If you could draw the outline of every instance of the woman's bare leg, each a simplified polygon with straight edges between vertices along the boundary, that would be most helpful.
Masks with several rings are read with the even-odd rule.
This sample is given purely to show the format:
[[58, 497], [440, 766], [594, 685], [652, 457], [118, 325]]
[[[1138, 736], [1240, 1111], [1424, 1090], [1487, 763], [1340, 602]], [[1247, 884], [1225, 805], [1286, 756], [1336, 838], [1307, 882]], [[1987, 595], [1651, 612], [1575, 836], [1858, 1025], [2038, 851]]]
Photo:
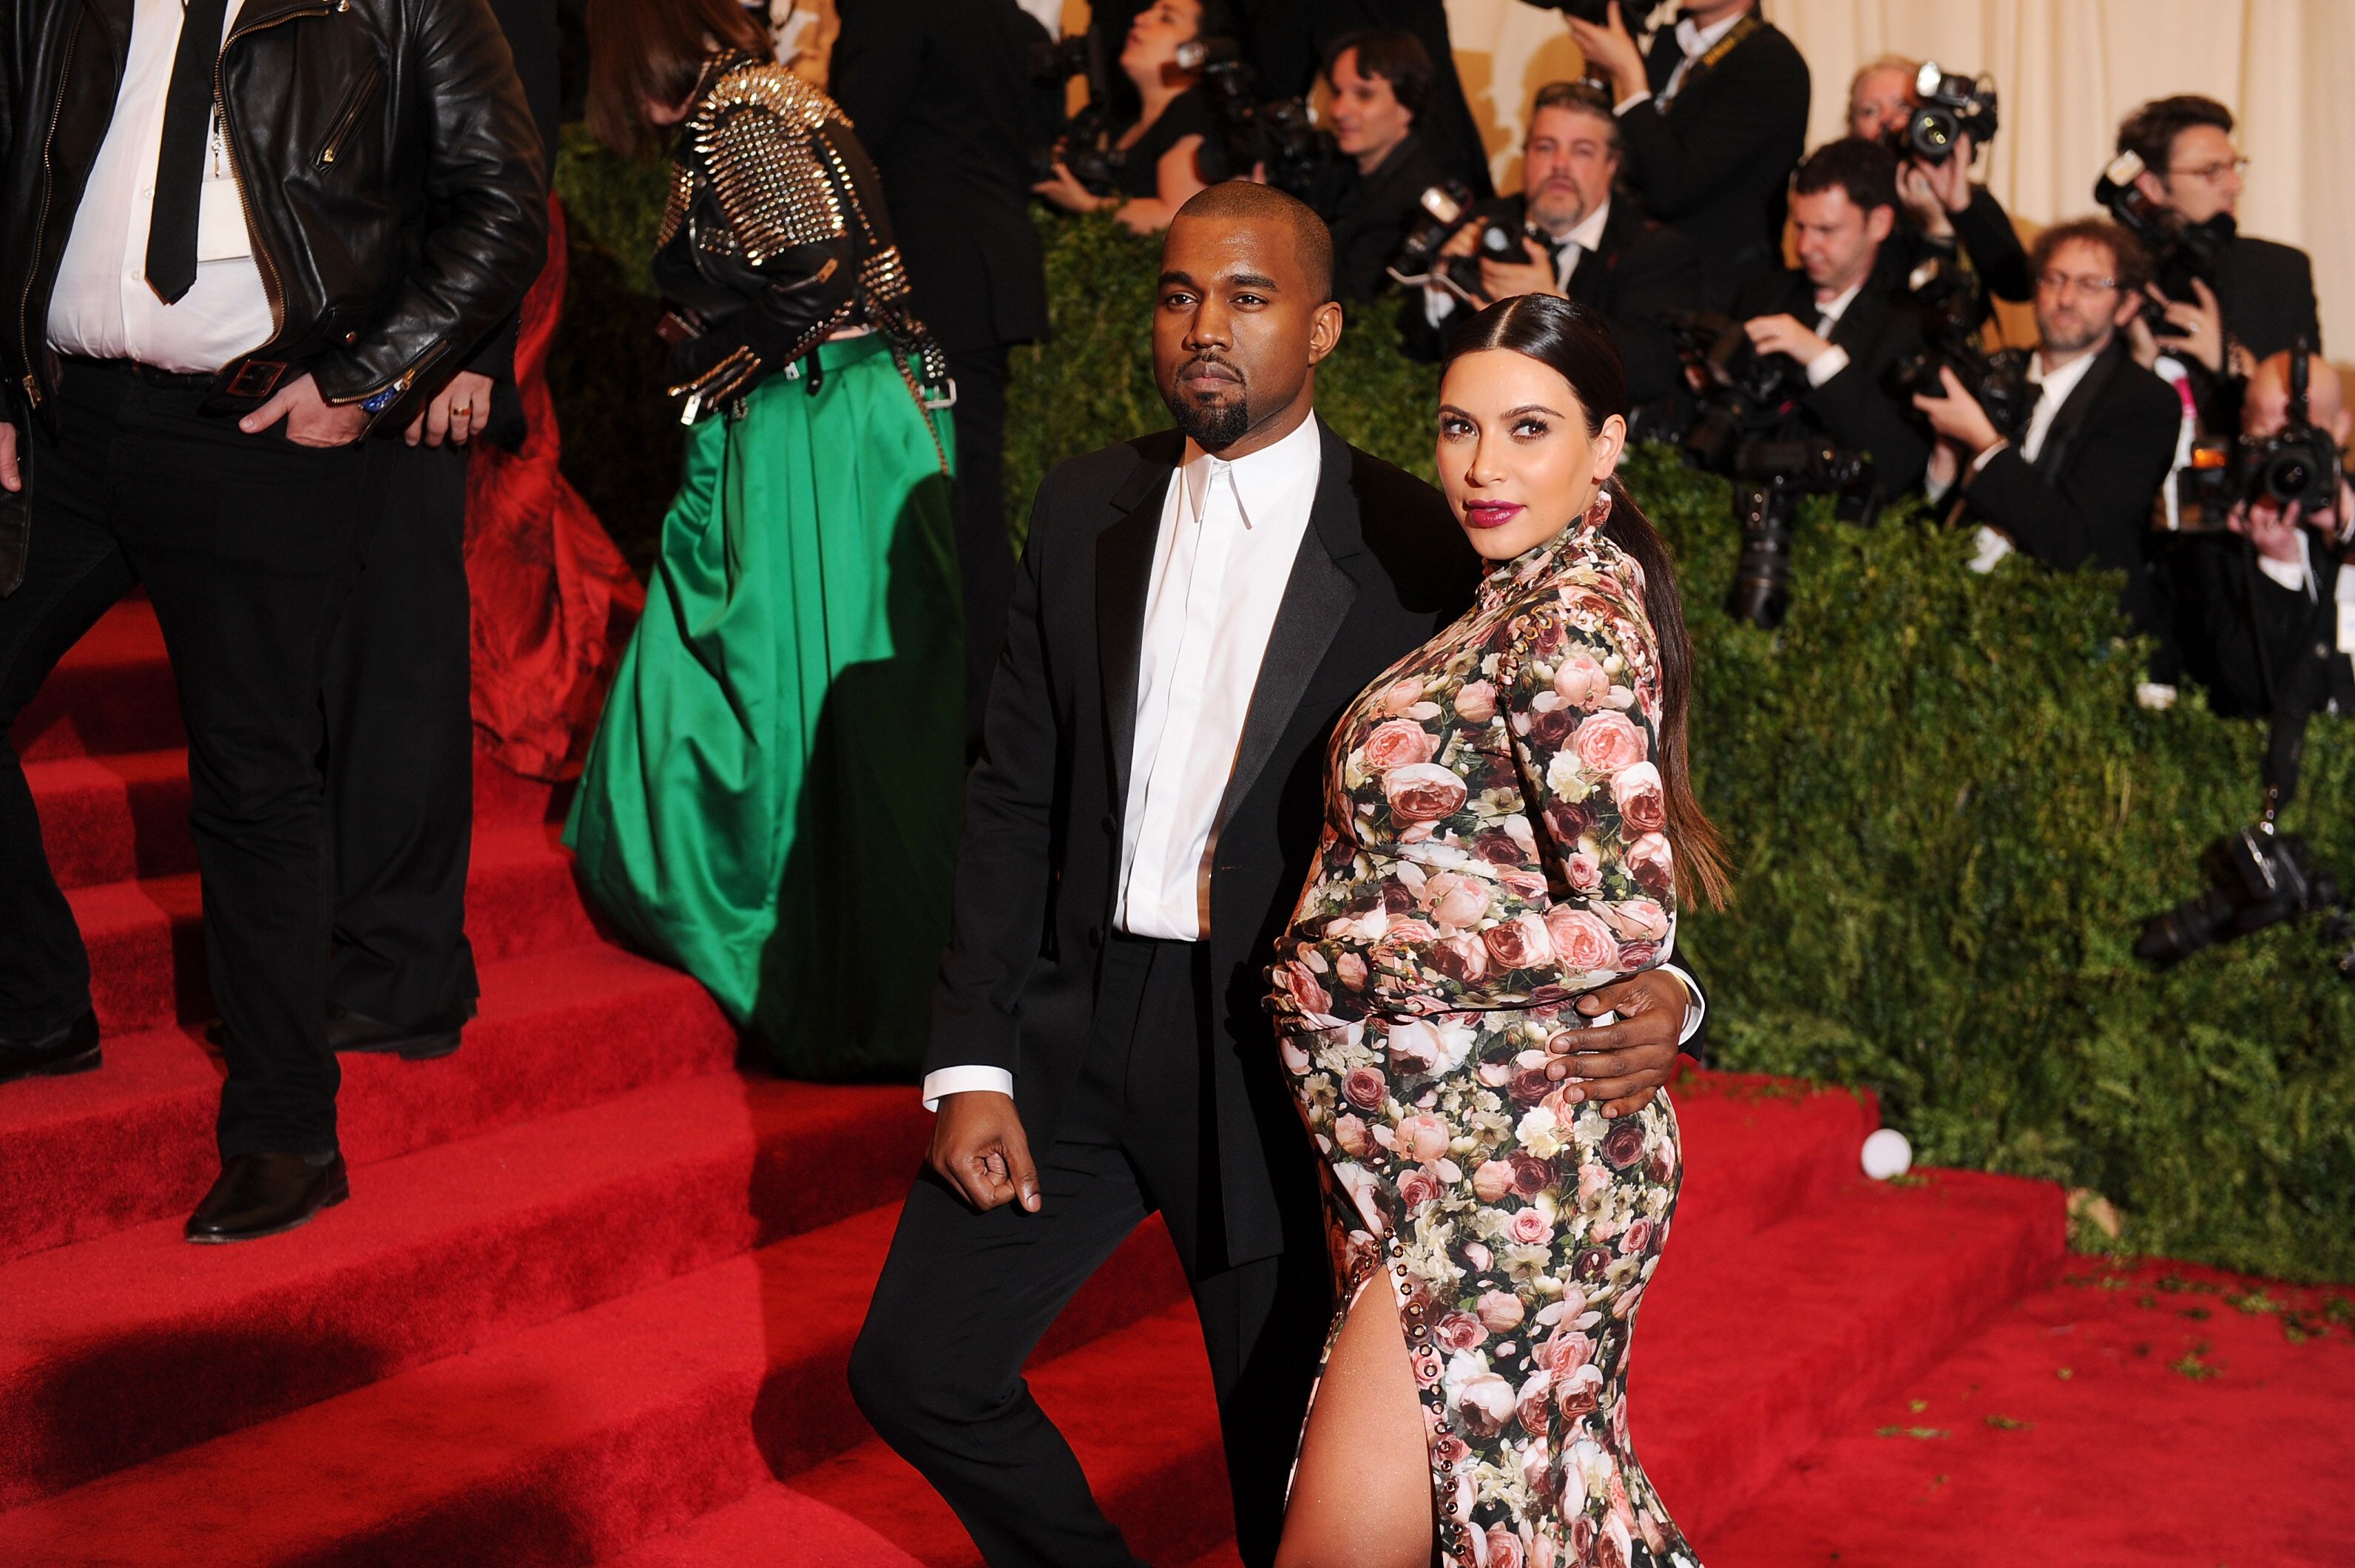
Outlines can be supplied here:
[[1278, 1568], [1430, 1568], [1435, 1534], [1433, 1498], [1424, 1420], [1387, 1270], [1358, 1294], [1325, 1369], [1305, 1435], [1277, 1558]]

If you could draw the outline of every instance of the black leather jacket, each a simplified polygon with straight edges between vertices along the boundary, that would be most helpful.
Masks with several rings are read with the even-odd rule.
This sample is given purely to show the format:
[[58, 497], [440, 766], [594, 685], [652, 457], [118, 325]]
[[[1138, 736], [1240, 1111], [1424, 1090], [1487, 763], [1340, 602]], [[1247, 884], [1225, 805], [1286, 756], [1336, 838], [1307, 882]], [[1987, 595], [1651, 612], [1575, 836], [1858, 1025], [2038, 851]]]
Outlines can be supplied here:
[[[329, 402], [355, 403], [392, 389], [370, 428], [401, 429], [521, 299], [543, 261], [547, 223], [544, 155], [506, 44], [485, 0], [247, 0], [228, 35], [217, 78], [236, 174], [276, 328], [269, 342], [221, 368], [213, 400], [223, 409], [247, 409], [307, 370]], [[50, 293], [89, 172], [110, 123], [130, 40], [133, 0], [12, 0], [0, 37], [0, 366], [11, 421], [46, 412], [56, 370], [45, 336]]]

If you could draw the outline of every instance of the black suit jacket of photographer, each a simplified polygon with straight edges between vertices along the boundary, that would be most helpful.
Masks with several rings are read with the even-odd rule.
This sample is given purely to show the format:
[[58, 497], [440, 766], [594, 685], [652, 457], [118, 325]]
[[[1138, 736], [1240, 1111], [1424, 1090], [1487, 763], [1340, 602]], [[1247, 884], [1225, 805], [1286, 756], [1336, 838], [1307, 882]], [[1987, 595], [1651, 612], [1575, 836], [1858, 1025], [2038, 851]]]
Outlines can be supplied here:
[[[1626, 179], [1651, 215], [1685, 233], [1702, 260], [1706, 307], [1723, 310], [1747, 283], [1772, 272], [1779, 261], [1790, 174], [1804, 154], [1811, 86], [1806, 62], [1788, 37], [1770, 24], [1762, 26], [1705, 70], [1697, 61], [1665, 112], [1654, 97], [1619, 116]], [[1664, 89], [1681, 55], [1671, 30], [1664, 28], [1652, 38], [1646, 68], [1654, 94]]]
[[1013, 0], [839, 0], [840, 30], [831, 57], [828, 91], [846, 113], [881, 177], [893, 231], [911, 281], [914, 311], [949, 353], [1045, 338], [1048, 323], [1042, 247], [1028, 212], [1033, 89], [1029, 48], [1040, 31]]
[[[1919, 320], [1907, 298], [1887, 287], [1877, 268], [1828, 333], [1828, 341], [1848, 352], [1849, 364], [1825, 382], [1800, 394], [1799, 404], [1807, 422], [1838, 443], [1872, 457], [1876, 492], [1886, 500], [1919, 487], [1932, 445], [1907, 397], [1892, 389], [1893, 367], [1923, 345]], [[1742, 321], [1785, 313], [1811, 326], [1817, 318], [1814, 288], [1803, 272], [1785, 271], [1752, 283], [1738, 297], [1733, 315]]]
[[1424, 191], [1449, 177], [1445, 166], [1418, 134], [1410, 133], [1371, 173], [1361, 173], [1353, 160], [1337, 155], [1324, 165], [1311, 187], [1307, 201], [1330, 228], [1335, 251], [1334, 283], [1337, 299], [1356, 303], [1374, 299], [1389, 283], [1385, 270], [1397, 253]]
[[2355, 714], [2355, 661], [2336, 647], [2335, 591], [2339, 567], [2323, 533], [2303, 529], [2309, 587], [2286, 588], [2259, 567], [2255, 550], [2245, 539], [2228, 534], [2189, 535], [2165, 542], [2173, 548], [2176, 579], [2195, 581], [2199, 591], [2176, 611], [2185, 677], [2206, 688], [2211, 709], [2227, 718], [2270, 718], [2279, 699], [2310, 679], [2314, 698], [2330, 702], [2341, 714]]
[[1970, 515], [2003, 531], [2019, 550], [2049, 567], [2065, 571], [2089, 566], [2126, 574], [2120, 602], [2138, 628], [2171, 645], [2172, 637], [2163, 620], [2150, 563], [2152, 503], [2172, 463], [2182, 418], [2182, 402], [2165, 380], [2135, 364], [2122, 337], [2106, 347], [2057, 413], [2033, 464], [2009, 446], [1964, 484]]
[[[1569, 296], [1602, 315], [1625, 363], [1630, 402], [1640, 407], [1673, 396], [1681, 383], [1681, 367], [1675, 342], [1663, 319], [1668, 311], [1697, 309], [1702, 287], [1700, 264], [1689, 241], [1674, 229], [1649, 219], [1632, 197], [1614, 197], [1595, 251], [1581, 258], [1569, 281]], [[1416, 289], [1401, 303], [1401, 337], [1409, 356], [1431, 362], [1442, 357], [1447, 337], [1471, 312], [1456, 301], [1435, 326], [1429, 321], [1423, 292]], [[1466, 221], [1484, 225], [1494, 220], [1517, 234], [1524, 231], [1527, 215], [1525, 197], [1518, 194], [1478, 205]]]
[[2018, 304], [2032, 300], [2034, 292], [2028, 254], [2007, 211], [1987, 187], [1974, 185], [1972, 203], [1962, 211], [1948, 215], [1955, 233], [1950, 241], [1931, 240], [1910, 212], [1900, 206], [1894, 231], [1883, 247], [1878, 266], [1889, 287], [1902, 291], [1914, 266], [1934, 256], [1966, 260], [1987, 294]]

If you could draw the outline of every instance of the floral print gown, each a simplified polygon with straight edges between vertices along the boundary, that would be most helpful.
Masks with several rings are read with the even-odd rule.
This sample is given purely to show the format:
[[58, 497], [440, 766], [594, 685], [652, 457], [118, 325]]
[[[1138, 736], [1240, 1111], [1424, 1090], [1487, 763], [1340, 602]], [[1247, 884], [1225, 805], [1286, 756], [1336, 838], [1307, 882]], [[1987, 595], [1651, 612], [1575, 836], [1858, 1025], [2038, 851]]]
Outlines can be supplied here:
[[1572, 1005], [1580, 994], [1661, 962], [1674, 932], [1673, 876], [1656, 739], [1661, 699], [1657, 648], [1642, 604], [1640, 568], [1601, 533], [1608, 496], [1560, 537], [1488, 572], [1468, 613], [1380, 677], [1345, 714], [1327, 753], [1327, 816], [1317, 861], [1270, 971], [1285, 1066], [1315, 1140], [1329, 1167], [1346, 1303], [1387, 1265], [1425, 1413], [1442, 1552], [1460, 1568], [1695, 1568], [1696, 1559], [1639, 1467], [1629, 1441], [1625, 1378], [1635, 1313], [1665, 1241], [1681, 1173], [1676, 1115], [1664, 1091], [1637, 1114], [1610, 1121], [1545, 1077], [1549, 1038], [1588, 1024]]

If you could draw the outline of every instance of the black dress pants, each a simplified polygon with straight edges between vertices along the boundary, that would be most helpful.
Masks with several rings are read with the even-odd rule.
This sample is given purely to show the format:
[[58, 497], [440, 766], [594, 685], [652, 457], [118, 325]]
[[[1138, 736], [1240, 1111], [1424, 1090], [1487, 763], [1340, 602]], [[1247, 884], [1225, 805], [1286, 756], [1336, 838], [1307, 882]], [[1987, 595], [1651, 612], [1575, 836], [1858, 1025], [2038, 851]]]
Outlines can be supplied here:
[[[1092, 1498], [1076, 1458], [1021, 1379], [1023, 1362], [1077, 1290], [1150, 1212], [1162, 1211], [1192, 1288], [1218, 1398], [1241, 1556], [1250, 1564], [1272, 1563], [1281, 1531], [1284, 1496], [1330, 1310], [1330, 1264], [1321, 1246], [1230, 1264], [1217, 1256], [1218, 1163], [1203, 1127], [1209, 1080], [1205, 951], [1198, 944], [1114, 935], [1105, 952], [1097, 1036], [1051, 1147], [1035, 1150], [1042, 1208], [1034, 1215], [1011, 1203], [979, 1215], [928, 1171], [909, 1197], [850, 1365], [853, 1392], [872, 1424], [949, 1501], [994, 1568], [1125, 1568], [1138, 1560]], [[1299, 1193], [1314, 1226], [1316, 1194]], [[1116, 1405], [1124, 1394], [1115, 1381], [1101, 1396]]]
[[1005, 434], [1009, 349], [1002, 343], [948, 355], [950, 370], [958, 392], [952, 413], [956, 444], [957, 482], [953, 502], [962, 584], [965, 652], [965, 737], [968, 754], [977, 749], [990, 681], [1003, 645], [1016, 566], [1006, 524]]
[[467, 448], [385, 443], [381, 518], [365, 551], [354, 591], [330, 646], [324, 695], [327, 731], [326, 779], [336, 882], [328, 1000], [344, 1009], [408, 1029], [455, 1028], [471, 1016], [479, 989], [464, 929], [464, 901], [473, 820], [469, 599], [464, 558]]
[[[57, 396], [58, 436], [37, 421], [30, 440], [31, 545], [25, 582], [0, 604], [0, 730], [5, 729], [61, 656], [134, 582], [144, 581], [170, 656], [188, 738], [192, 827], [201, 874], [208, 977], [226, 1030], [227, 1072], [218, 1123], [220, 1154], [333, 1151], [338, 1067], [325, 1042], [325, 985], [331, 898], [322, 754], [326, 734], [321, 699], [333, 635], [376, 516], [380, 443], [319, 451], [197, 412], [204, 393], [147, 384], [123, 365], [69, 361]], [[0, 1029], [33, 1034], [69, 1020], [89, 1005], [89, 967], [69, 909], [48, 870], [14, 745], [0, 750]]]

